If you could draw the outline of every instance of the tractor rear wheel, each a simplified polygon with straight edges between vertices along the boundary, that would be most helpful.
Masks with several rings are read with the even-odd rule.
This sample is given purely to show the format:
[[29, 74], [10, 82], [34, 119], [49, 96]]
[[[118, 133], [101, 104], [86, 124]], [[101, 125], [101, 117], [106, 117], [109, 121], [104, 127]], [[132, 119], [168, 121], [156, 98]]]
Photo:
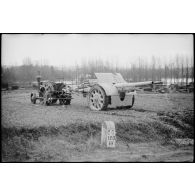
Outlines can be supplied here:
[[98, 111], [102, 110], [106, 110], [106, 109], [108, 105], [108, 96], [106, 96], [106, 94], [103, 88], [98, 85], [94, 85], [90, 90], [89, 92], [88, 99], [88, 103], [91, 110], [95, 110]]

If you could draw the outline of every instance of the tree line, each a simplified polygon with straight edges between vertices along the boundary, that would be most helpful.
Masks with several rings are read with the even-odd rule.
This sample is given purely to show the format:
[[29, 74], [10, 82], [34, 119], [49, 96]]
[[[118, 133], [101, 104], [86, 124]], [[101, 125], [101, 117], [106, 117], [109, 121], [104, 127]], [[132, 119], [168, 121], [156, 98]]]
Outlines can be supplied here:
[[26, 58], [21, 66], [12, 66], [8, 67], [4, 66], [1, 66], [1, 78], [4, 83], [27, 82], [31, 83], [36, 80], [36, 76], [40, 73], [43, 80], [51, 80], [55, 81], [60, 79], [61, 80], [77, 81], [77, 83], [82, 82], [86, 78], [94, 78], [94, 72], [118, 72], [122, 74], [125, 79], [130, 82], [135, 82], [151, 80], [154, 81], [158, 81], [162, 80], [166, 82], [167, 79], [171, 79], [175, 83], [183, 81], [184, 83], [188, 82], [189, 77], [194, 82], [194, 65], [193, 58], [176, 55], [178, 56], [168, 61], [164, 61], [159, 58], [153, 56], [149, 62], [142, 58], [139, 58], [133, 63], [126, 64], [126, 66], [120, 67], [116, 64], [100, 59], [84, 61], [80, 64], [76, 64], [74, 68], [68, 67], [70, 68], [65, 67], [57, 68], [53, 66], [44, 64], [45, 65], [40, 65], [33, 62], [30, 58]]

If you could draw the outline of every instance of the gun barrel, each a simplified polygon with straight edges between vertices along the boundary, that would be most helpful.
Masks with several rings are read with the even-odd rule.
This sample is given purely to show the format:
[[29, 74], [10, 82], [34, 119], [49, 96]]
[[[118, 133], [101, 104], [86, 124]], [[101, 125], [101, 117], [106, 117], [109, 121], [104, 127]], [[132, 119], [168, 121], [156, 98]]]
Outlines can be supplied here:
[[129, 87], [133, 87], [131, 88], [136, 87], [147, 85], [153, 84], [153, 82], [151, 81], [146, 81], [144, 82], [140, 82], [126, 83], [117, 83], [114, 85], [118, 88]]

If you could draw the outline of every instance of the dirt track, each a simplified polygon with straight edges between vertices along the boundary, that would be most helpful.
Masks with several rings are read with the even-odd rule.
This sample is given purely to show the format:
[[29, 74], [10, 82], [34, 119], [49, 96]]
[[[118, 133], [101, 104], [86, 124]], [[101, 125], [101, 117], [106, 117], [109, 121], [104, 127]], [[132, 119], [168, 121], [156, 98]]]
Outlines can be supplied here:
[[[138, 94], [133, 108], [129, 110], [110, 108], [106, 111], [97, 112], [89, 110], [87, 103], [87, 99], [80, 96], [74, 95], [70, 106], [61, 106], [57, 104], [50, 106], [45, 106], [38, 104], [35, 105], [30, 102], [30, 90], [18, 90], [2, 94], [2, 114], [1, 118], [3, 127], [9, 129], [9, 128], [18, 129], [22, 128], [31, 129], [36, 129], [41, 127], [46, 128], [53, 128], [62, 130], [61, 134], [53, 137], [43, 135], [38, 140], [33, 147], [33, 151], [27, 154], [28, 158], [24, 161], [147, 161], [193, 161], [193, 144], [184, 146], [162, 145], [159, 138], [155, 139], [152, 132], [154, 131], [148, 125], [157, 123], [163, 127], [170, 128], [175, 131], [179, 131], [173, 122], [170, 123], [159, 121], [159, 116], [163, 113], [169, 113], [188, 111], [193, 111], [193, 94]], [[128, 132], [129, 141], [125, 141], [119, 137], [117, 143], [117, 147], [113, 150], [99, 148], [101, 123], [106, 120], [112, 120], [117, 124], [121, 123], [131, 125], [127, 127]], [[87, 124], [96, 125], [97, 134], [93, 137], [84, 136], [89, 130], [82, 126]], [[67, 131], [68, 125], [72, 125], [70, 133], [63, 135], [63, 131]], [[124, 135], [123, 131], [118, 127], [118, 134]], [[12, 159], [11, 161], [18, 158], [6, 157], [5, 161]], [[185, 124], [183, 130], [188, 129], [189, 125]], [[80, 132], [79, 128], [84, 128], [83, 132]], [[142, 131], [142, 134], [137, 134], [137, 132]]]

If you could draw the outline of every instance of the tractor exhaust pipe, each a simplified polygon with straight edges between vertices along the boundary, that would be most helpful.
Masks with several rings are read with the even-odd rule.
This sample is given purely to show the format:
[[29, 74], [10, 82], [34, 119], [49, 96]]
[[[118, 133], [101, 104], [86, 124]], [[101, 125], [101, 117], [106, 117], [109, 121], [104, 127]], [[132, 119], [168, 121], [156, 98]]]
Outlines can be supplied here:
[[38, 75], [36, 76], [38, 87], [38, 91], [40, 88], [41, 78], [40, 71], [38, 71]]

